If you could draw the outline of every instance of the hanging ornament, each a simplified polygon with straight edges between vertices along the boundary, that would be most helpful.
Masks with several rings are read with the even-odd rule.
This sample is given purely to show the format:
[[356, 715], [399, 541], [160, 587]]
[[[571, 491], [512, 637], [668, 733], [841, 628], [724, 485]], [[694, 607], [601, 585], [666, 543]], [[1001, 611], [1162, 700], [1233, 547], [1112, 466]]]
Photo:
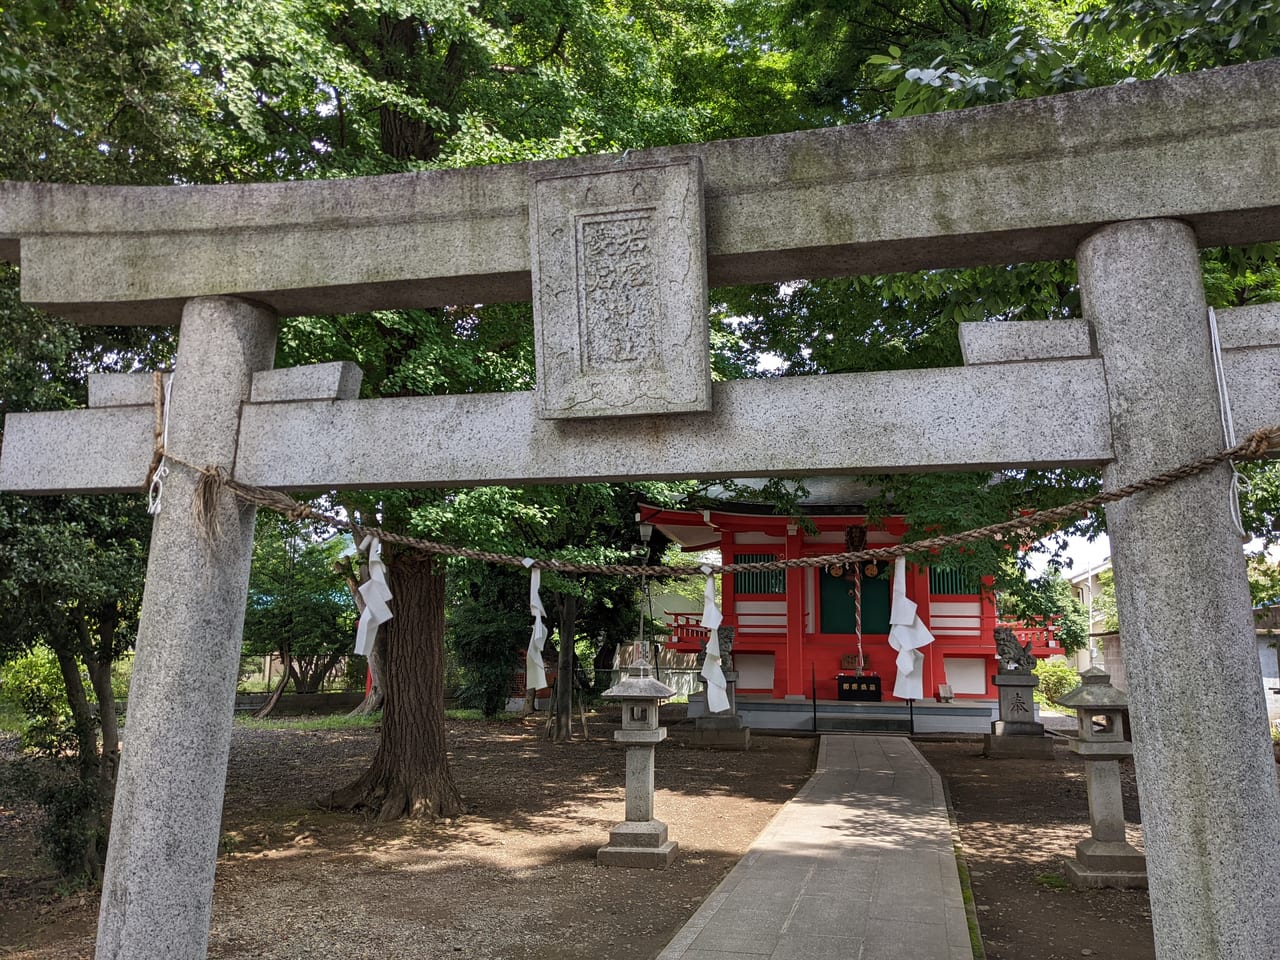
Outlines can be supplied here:
[[540, 569], [533, 567], [534, 560], [526, 558], [523, 565], [531, 569], [530, 584], [530, 612], [534, 619], [530, 641], [526, 651], [526, 689], [540, 690], [548, 686], [543, 657], [543, 652], [548, 633], [544, 621], [546, 610], [540, 598]]

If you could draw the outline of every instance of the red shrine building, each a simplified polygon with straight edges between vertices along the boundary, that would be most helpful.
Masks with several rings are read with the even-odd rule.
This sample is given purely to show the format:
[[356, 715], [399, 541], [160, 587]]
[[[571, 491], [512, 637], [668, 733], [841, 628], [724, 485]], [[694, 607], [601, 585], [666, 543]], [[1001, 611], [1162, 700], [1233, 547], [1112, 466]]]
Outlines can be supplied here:
[[[825, 566], [728, 574], [721, 577], [721, 604], [725, 626], [734, 627], [733, 655], [740, 713], [763, 701], [860, 701], [907, 707], [893, 697], [896, 652], [888, 643], [894, 562], [861, 563], [861, 578], [853, 567]], [[906, 596], [917, 604], [919, 618], [936, 639], [922, 649], [924, 703], [941, 701], [984, 710], [998, 698], [991, 678], [999, 669], [993, 632], [997, 626], [1012, 626], [1020, 643], [1032, 642], [1032, 653], [1041, 658], [1063, 653], [1051, 629], [999, 622], [990, 577], [973, 582], [957, 571], [906, 564]], [[688, 553], [719, 549], [723, 563], [756, 562], [834, 554], [846, 551], [847, 529], [866, 526], [866, 517], [852, 514], [808, 515], [809, 529], [790, 518], [724, 509], [676, 510], [640, 505], [639, 516]], [[668, 611], [672, 626], [671, 649], [686, 653], [698, 652], [706, 635], [698, 613]], [[902, 519], [894, 517], [864, 531], [867, 548], [900, 543], [907, 527]], [[876, 682], [856, 683], [858, 649], [857, 625], [859, 592], [861, 605], [863, 677]]]

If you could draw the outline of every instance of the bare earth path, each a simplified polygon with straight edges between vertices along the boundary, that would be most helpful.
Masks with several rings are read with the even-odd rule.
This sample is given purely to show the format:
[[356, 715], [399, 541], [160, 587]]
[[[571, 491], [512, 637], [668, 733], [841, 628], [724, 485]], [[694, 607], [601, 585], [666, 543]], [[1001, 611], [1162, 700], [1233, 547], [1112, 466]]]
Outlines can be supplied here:
[[[374, 730], [306, 732], [237, 728], [233, 742], [209, 956], [265, 960], [339, 954], [348, 958], [510, 958], [514, 960], [590, 960], [607, 954], [625, 960], [647, 960], [657, 954], [788, 798], [804, 783], [811, 769], [814, 740], [762, 737], [748, 754], [687, 749], [680, 726], [659, 752], [656, 809], [682, 847], [677, 862], [660, 876], [644, 871], [598, 868], [593, 856], [623, 812], [623, 749], [612, 742], [613, 723], [595, 721], [591, 741], [553, 746], [530, 724], [450, 723], [451, 760], [469, 810], [456, 824], [377, 824], [319, 811], [313, 800], [361, 773], [377, 744]], [[0, 954], [30, 960], [92, 957], [96, 902], [80, 898], [33, 900], [30, 884], [0, 878]], [[17, 851], [29, 826], [17, 823], [18, 811], [0, 802], [0, 874], [9, 872], [9, 850]]]

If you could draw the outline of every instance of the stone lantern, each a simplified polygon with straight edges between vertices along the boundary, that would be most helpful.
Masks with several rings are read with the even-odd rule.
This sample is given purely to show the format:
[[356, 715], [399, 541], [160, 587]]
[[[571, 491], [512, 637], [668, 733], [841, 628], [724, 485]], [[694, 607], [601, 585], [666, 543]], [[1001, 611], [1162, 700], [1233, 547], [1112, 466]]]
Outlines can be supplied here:
[[1111, 685], [1109, 674], [1094, 666], [1081, 674], [1082, 684], [1062, 697], [1058, 704], [1077, 710], [1078, 732], [1072, 743], [1072, 750], [1085, 758], [1091, 829], [1091, 837], [1077, 843], [1077, 858], [1066, 862], [1068, 879], [1077, 887], [1146, 888], [1147, 878], [1144, 856], [1126, 841], [1120, 777], [1119, 760], [1132, 755], [1132, 745], [1125, 737], [1124, 716], [1128, 706], [1126, 694]]
[[633, 645], [633, 657], [624, 677], [604, 693], [604, 697], [622, 701], [622, 729], [614, 733], [615, 739], [626, 744], [626, 819], [612, 828], [608, 845], [598, 850], [597, 860], [600, 865], [640, 867], [667, 867], [674, 859], [678, 849], [678, 842], [668, 840], [668, 825], [653, 817], [654, 795], [654, 761], [656, 744], [667, 738], [666, 728], [658, 725], [660, 700], [673, 696], [674, 690], [657, 680], [649, 663], [646, 645], [642, 642]]

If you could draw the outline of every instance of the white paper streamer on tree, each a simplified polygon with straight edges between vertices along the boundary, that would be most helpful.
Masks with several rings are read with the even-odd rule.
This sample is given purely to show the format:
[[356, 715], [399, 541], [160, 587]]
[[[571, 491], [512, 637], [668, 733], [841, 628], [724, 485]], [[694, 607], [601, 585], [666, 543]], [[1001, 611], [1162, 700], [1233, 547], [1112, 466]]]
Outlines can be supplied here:
[[[532, 569], [530, 580], [530, 607], [534, 620], [533, 629], [526, 656], [526, 689], [540, 690], [548, 686], [543, 657], [543, 649], [548, 634], [544, 621], [546, 611], [539, 596], [540, 582], [540, 569]], [[527, 568], [534, 562], [530, 558], [524, 561]]]
[[704, 596], [704, 608], [701, 624], [710, 631], [706, 646], [704, 662], [700, 674], [707, 684], [707, 700], [709, 712], [716, 713], [727, 711], [730, 707], [727, 695], [727, 682], [724, 675], [718, 636], [718, 628], [723, 621], [723, 616], [715, 601], [714, 579], [707, 575]]
[[359, 551], [367, 554], [368, 579], [357, 588], [365, 605], [360, 617], [356, 633], [355, 654], [367, 657], [371, 653], [379, 626], [393, 617], [389, 605], [392, 595], [386, 580], [386, 568], [381, 556], [381, 546], [379, 538], [369, 535], [360, 544]]
[[935, 638], [918, 617], [917, 605], [906, 596], [906, 558], [900, 557], [895, 560], [893, 580], [893, 599], [890, 617], [889, 645], [898, 652], [896, 663], [898, 671], [892, 695], [900, 699], [923, 699], [923, 668], [924, 656], [919, 649], [933, 642]]

